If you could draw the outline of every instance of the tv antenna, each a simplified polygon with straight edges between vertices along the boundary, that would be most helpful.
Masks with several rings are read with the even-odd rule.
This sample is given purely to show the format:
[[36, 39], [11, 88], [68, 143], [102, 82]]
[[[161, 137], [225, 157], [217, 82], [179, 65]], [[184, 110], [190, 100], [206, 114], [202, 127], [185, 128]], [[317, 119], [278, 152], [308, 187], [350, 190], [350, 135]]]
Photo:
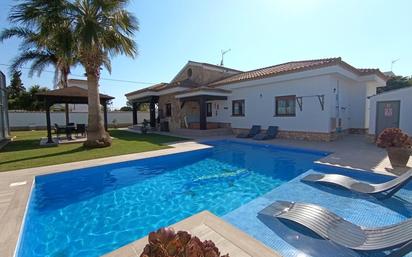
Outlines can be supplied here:
[[393, 70], [393, 66], [396, 62], [400, 60], [400, 58], [396, 59], [391, 61], [391, 73]]
[[226, 49], [228, 50], [221, 50], [221, 59], [220, 66], [223, 66], [224, 64], [224, 55], [230, 51], [232, 50], [230, 49]]

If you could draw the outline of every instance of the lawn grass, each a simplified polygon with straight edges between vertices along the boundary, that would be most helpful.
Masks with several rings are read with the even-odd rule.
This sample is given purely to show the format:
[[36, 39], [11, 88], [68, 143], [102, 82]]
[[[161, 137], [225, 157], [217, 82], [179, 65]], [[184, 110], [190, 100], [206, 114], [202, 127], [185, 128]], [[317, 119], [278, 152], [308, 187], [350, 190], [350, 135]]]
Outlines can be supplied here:
[[153, 134], [138, 134], [121, 130], [110, 130], [111, 137], [114, 137], [112, 146], [107, 148], [89, 149], [83, 147], [82, 143], [67, 144], [50, 147], [39, 146], [40, 138], [46, 136], [46, 131], [35, 131], [13, 132], [11, 136], [15, 136], [14, 140], [0, 150], [0, 171], [5, 171], [64, 163], [125, 154], [164, 149], [169, 147], [161, 144], [171, 142], [180, 141], [185, 139], [175, 137]]

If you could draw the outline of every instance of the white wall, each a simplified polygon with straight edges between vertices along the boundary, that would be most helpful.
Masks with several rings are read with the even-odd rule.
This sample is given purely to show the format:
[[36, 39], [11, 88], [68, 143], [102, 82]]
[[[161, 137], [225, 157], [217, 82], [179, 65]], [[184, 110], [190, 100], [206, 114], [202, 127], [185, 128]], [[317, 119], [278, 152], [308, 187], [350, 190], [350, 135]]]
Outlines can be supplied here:
[[[31, 126], [36, 127], [46, 127], [46, 116], [45, 112], [31, 112], [9, 111], [10, 129], [17, 128], [22, 127], [22, 128]], [[132, 124], [132, 112], [119, 112], [108, 112], [108, 122], [109, 126], [113, 124], [113, 120], [116, 119], [118, 124]], [[76, 123], [82, 124], [87, 124], [87, 113], [79, 112], [71, 112], [70, 115], [70, 121]], [[51, 112], [51, 123], [64, 124], [65, 122], [65, 117], [64, 112]], [[143, 121], [143, 119], [149, 119], [149, 112], [138, 112], [138, 121], [139, 123]]]
[[[249, 128], [254, 124], [260, 125], [265, 128], [271, 125], [277, 125], [281, 130], [296, 131], [323, 132], [334, 132], [333, 118], [341, 118], [341, 129], [358, 128], [368, 128], [369, 110], [369, 100], [366, 98], [376, 93], [376, 87], [383, 85], [377, 81], [358, 81], [353, 78], [336, 74], [326, 74], [318, 75], [311, 73], [308, 77], [296, 76], [288, 75], [287, 79], [272, 78], [231, 84], [221, 87], [233, 91], [226, 101], [212, 101], [213, 115], [207, 118], [209, 122], [222, 122], [231, 123], [232, 128]], [[296, 103], [296, 117], [275, 117], [275, 96], [284, 96], [286, 95], [306, 96], [315, 95], [325, 95], [325, 107], [322, 112], [318, 97], [304, 97], [302, 112]], [[245, 117], [232, 117], [232, 100], [245, 100]]]
[[[331, 114], [334, 96], [329, 74], [307, 78], [267, 83], [258, 85], [254, 80], [255, 85], [244, 83], [243, 87], [239, 84], [231, 84], [229, 89], [233, 93], [229, 96], [227, 101], [213, 101], [213, 116], [207, 119], [211, 122], [226, 122], [231, 123], [232, 128], [250, 128], [252, 124], [261, 125], [264, 129], [271, 125], [279, 126], [280, 130], [297, 131], [326, 132], [330, 132]], [[303, 97], [302, 112], [296, 103], [296, 117], [275, 117], [275, 97], [289, 95], [303, 96], [318, 95], [325, 95], [325, 107], [322, 112], [318, 97]], [[245, 117], [232, 117], [232, 100], [245, 100]], [[216, 116], [216, 108], [219, 104], [219, 108]]]
[[402, 130], [412, 136], [412, 87], [401, 89], [391, 91], [374, 96], [370, 98], [370, 105], [369, 134], [375, 134], [376, 128], [376, 109], [378, 101], [400, 101], [400, 121], [399, 126]]

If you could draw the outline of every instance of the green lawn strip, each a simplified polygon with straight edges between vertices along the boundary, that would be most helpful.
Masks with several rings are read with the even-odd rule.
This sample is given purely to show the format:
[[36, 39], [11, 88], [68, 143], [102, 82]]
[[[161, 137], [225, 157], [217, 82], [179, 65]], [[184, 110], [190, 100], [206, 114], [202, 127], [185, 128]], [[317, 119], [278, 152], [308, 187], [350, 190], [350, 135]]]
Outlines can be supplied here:
[[27, 168], [37, 167], [92, 159], [134, 153], [163, 149], [169, 147], [162, 144], [173, 142], [185, 140], [185, 139], [175, 137], [153, 134], [147, 134], [145, 135], [133, 133], [122, 130], [110, 130], [111, 136], [114, 137], [112, 146], [107, 148], [89, 149], [83, 147], [82, 143], [67, 144], [51, 147], [39, 146], [40, 138], [46, 135], [46, 131], [35, 131], [13, 132], [11, 136], [15, 136], [14, 140], [0, 150], [0, 171], [6, 171]]

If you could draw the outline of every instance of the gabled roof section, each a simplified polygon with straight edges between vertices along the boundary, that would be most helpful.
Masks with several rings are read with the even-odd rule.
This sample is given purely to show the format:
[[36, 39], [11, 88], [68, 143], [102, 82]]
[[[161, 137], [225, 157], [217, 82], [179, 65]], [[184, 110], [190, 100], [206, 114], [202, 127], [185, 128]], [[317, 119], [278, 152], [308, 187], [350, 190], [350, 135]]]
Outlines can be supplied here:
[[244, 72], [236, 69], [230, 68], [224, 66], [216, 65], [208, 63], [192, 61], [189, 61], [188, 64], [192, 63], [193, 64], [203, 65], [204, 66], [216, 69], [219, 69], [223, 71], [235, 72], [239, 73], [240, 72]]
[[195, 66], [200, 66], [203, 68], [211, 70], [219, 71], [223, 72], [230, 73], [229, 75], [238, 74], [236, 73], [241, 73], [242, 71], [226, 67], [207, 63], [193, 61], [189, 60], [182, 68], [174, 77], [171, 81], [171, 82], [175, 82], [178, 77], [185, 71], [187, 67], [192, 65]]
[[380, 77], [386, 81], [387, 77], [381, 72], [377, 69], [358, 69], [348, 64], [339, 57], [337, 58], [333, 58], [321, 59], [298, 61], [290, 62], [253, 70], [234, 75], [224, 79], [209, 84], [209, 86], [216, 86], [233, 83], [251, 80], [258, 79], [281, 75], [297, 72], [316, 69], [324, 67], [336, 65], [340, 65], [344, 68], [349, 70], [355, 73], [360, 76], [365, 75], [375, 74]]

